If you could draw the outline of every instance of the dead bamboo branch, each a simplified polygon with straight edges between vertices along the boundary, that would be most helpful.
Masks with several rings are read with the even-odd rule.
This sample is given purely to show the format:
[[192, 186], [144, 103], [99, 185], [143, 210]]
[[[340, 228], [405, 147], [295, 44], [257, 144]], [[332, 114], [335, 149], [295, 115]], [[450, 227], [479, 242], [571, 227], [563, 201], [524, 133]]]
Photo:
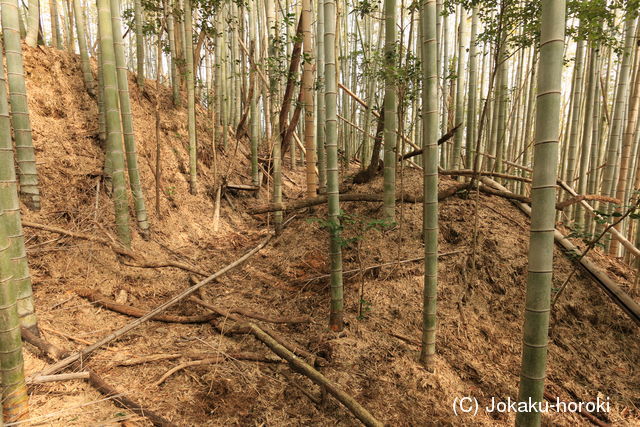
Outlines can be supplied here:
[[[617, 239], [623, 246], [626, 249], [633, 255], [637, 258], [640, 257], [640, 249], [636, 248], [633, 243], [626, 239], [619, 231], [614, 228], [610, 228], [609, 231], [613, 238]], [[569, 186], [566, 182], [559, 180], [558, 182], [559, 186], [569, 193], [573, 197], [579, 196], [578, 195], [573, 188]], [[595, 216], [595, 211], [593, 207], [584, 200], [581, 200], [579, 203], [586, 209], [590, 212]], [[603, 227], [605, 227], [609, 224], [603, 224]]]
[[80, 351], [71, 355], [36, 374], [37, 375], [50, 375], [58, 372], [78, 360], [84, 358], [97, 349], [108, 343], [113, 341], [144, 323], [163, 311], [192, 294], [205, 285], [212, 282], [224, 274], [241, 264], [268, 244], [274, 236], [270, 234], [255, 247], [235, 261], [229, 264], [224, 267], [195, 285], [188, 288], [139, 319], [135, 319], [116, 331], [101, 339], [95, 343], [86, 347]]
[[[99, 306], [121, 314], [139, 318], [147, 314], [148, 311], [140, 308], [124, 304], [117, 303], [96, 290], [85, 288], [75, 290], [78, 295], [85, 298]], [[214, 319], [217, 315], [209, 313], [209, 314], [189, 316], [162, 314], [157, 315], [150, 319], [153, 320], [168, 323], [183, 323], [187, 324], [200, 323], [205, 323]]]
[[21, 326], [21, 332], [23, 340], [32, 345], [41, 351], [46, 355], [53, 360], [58, 360], [66, 356], [65, 352], [56, 346], [41, 338], [27, 328]]
[[592, 201], [592, 200], [609, 203], [617, 204], [621, 204], [620, 200], [615, 198], [602, 195], [578, 195], [557, 204], [555, 209], [562, 210], [571, 205], [578, 203], [582, 201]]
[[121, 393], [109, 385], [99, 376], [94, 371], [90, 370], [89, 383], [101, 393], [107, 396], [113, 396], [114, 403], [121, 407], [131, 411], [148, 419], [156, 426], [176, 426], [172, 422], [142, 406]]
[[207, 365], [212, 364], [217, 364], [225, 361], [226, 360], [238, 360], [259, 362], [272, 363], [280, 363], [281, 360], [271, 359], [252, 353], [239, 353], [235, 354], [220, 354], [213, 357], [209, 357], [201, 359], [184, 362], [170, 369], [161, 376], [153, 385], [157, 387], [167, 380], [170, 376], [179, 371], [190, 367]]
[[[436, 145], [441, 145], [446, 142], [453, 137], [458, 129], [463, 123], [460, 123], [451, 129], [444, 135], [439, 138]], [[399, 157], [398, 160], [399, 161], [405, 160], [423, 154], [423, 149], [417, 149]]]
[[54, 382], [74, 380], [81, 379], [89, 379], [90, 375], [89, 371], [84, 371], [80, 372], [75, 372], [62, 374], [43, 376], [37, 376], [32, 378], [27, 384], [37, 384], [49, 382]]

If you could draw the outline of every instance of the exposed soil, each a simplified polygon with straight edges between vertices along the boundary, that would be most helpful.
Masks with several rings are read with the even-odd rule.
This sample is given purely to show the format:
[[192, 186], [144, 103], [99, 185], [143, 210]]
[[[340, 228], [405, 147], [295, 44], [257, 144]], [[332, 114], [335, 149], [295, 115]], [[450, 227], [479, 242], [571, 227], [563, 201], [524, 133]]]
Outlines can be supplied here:
[[[465, 193], [440, 203], [440, 246], [437, 354], [435, 374], [427, 373], [417, 362], [419, 347], [398, 337], [420, 340], [423, 278], [421, 262], [375, 268], [362, 275], [345, 275], [345, 331], [337, 335], [327, 329], [329, 301], [327, 279], [311, 280], [328, 272], [328, 234], [314, 218], [325, 218], [326, 208], [297, 212], [279, 239], [238, 268], [203, 289], [202, 298], [225, 308], [245, 307], [260, 313], [285, 316], [310, 315], [312, 324], [269, 325], [284, 336], [330, 362], [319, 369], [387, 425], [512, 425], [515, 415], [478, 412], [478, 416], [455, 417], [451, 406], [456, 397], [473, 396], [486, 406], [492, 398], [517, 398], [528, 246], [529, 220], [505, 199]], [[319, 397], [319, 388], [281, 364], [235, 361], [189, 368], [175, 373], [159, 386], [153, 385], [160, 376], [187, 359], [158, 361], [129, 367], [116, 365], [122, 361], [150, 354], [206, 352], [215, 355], [250, 351], [272, 357], [270, 351], [251, 336], [222, 337], [209, 324], [189, 325], [150, 321], [93, 355], [86, 363], [117, 389], [179, 425], [358, 425], [354, 417], [330, 397], [322, 406], [314, 404], [297, 386]], [[202, 162], [198, 196], [188, 194], [186, 111], [172, 108], [169, 88], [161, 88], [162, 217], [155, 216], [155, 83], [149, 80], [142, 91], [130, 80], [140, 170], [152, 227], [150, 241], [134, 236], [133, 248], [151, 259], [176, 259], [212, 273], [242, 255], [268, 233], [269, 216], [252, 217], [243, 211], [269, 199], [264, 189], [257, 200], [246, 194], [229, 194], [233, 207], [223, 199], [218, 231], [213, 226], [215, 183], [228, 173], [229, 181], [250, 184], [247, 141], [233, 141], [217, 151], [218, 167], [214, 167], [210, 126], [206, 111], [198, 110], [198, 135]], [[25, 66], [44, 207], [40, 213], [25, 212], [24, 219], [102, 236], [113, 236], [113, 207], [105, 190], [98, 185], [103, 157], [97, 136], [97, 104], [84, 90], [78, 59], [60, 50], [25, 48]], [[132, 320], [128, 317], [97, 307], [73, 292], [88, 286], [124, 303], [151, 310], [192, 283], [191, 274], [174, 268], [151, 269], [127, 266], [106, 246], [25, 228], [37, 307], [44, 337], [66, 349], [79, 349]], [[590, 280], [578, 273], [554, 309], [546, 391], [569, 401], [589, 401], [609, 397], [612, 411], [601, 419], [616, 425], [640, 425], [640, 343], [637, 326]], [[421, 256], [422, 204], [401, 204], [397, 211], [399, 226], [390, 230], [375, 226], [381, 215], [380, 203], [351, 203], [342, 206], [351, 219], [345, 225], [344, 271]], [[35, 386], [31, 390], [31, 416], [48, 425], [81, 425], [126, 422], [130, 425], [149, 425], [148, 420], [117, 407], [81, 380]], [[639, 297], [634, 287], [635, 272], [619, 261], [597, 254], [598, 263], [632, 296]], [[304, 170], [285, 170], [285, 194], [290, 198], [303, 197]], [[558, 289], [574, 267], [556, 248], [554, 286]], [[420, 172], [405, 168], [399, 182], [408, 194], [418, 194], [421, 188]], [[543, 423], [557, 425], [590, 424], [578, 414], [546, 414]], [[187, 300], [168, 310], [173, 314], [197, 314], [205, 312]], [[47, 362], [26, 350], [27, 375], [39, 371]], [[356, 192], [380, 192], [383, 184], [379, 178], [370, 184], [350, 186]], [[475, 221], [478, 231], [474, 273], [470, 262]]]

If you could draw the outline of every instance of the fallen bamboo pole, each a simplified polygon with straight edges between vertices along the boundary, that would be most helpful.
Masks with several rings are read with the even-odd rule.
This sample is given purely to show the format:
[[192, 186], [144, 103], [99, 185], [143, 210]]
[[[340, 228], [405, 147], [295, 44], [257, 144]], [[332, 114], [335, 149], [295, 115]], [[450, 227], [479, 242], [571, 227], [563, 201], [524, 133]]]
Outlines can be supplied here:
[[[273, 203], [248, 210], [248, 213], [253, 215], [276, 211], [280, 211], [295, 210], [327, 203], [327, 195], [322, 195], [317, 197], [294, 201], [287, 203]], [[347, 202], [358, 201], [363, 202], [383, 202], [383, 194], [357, 193], [345, 194], [340, 194], [340, 202]], [[438, 195], [438, 200], [443, 200], [464, 189], [469, 187], [469, 183], [459, 183], [450, 187], [440, 191]], [[422, 196], [417, 197], [405, 194], [406, 195], [399, 195], [395, 198], [398, 202], [413, 203], [420, 203], [424, 200]]]
[[[609, 229], [610, 234], [623, 245], [623, 247], [636, 257], [640, 257], [640, 249], [637, 248], [618, 231], [613, 227]], [[560, 180], [558, 182], [561, 188], [562, 188], [574, 197], [579, 197], [578, 193], [564, 181]], [[580, 204], [588, 211], [595, 216], [595, 209], [588, 203], [584, 200], [580, 200]], [[608, 224], [605, 223], [601, 225], [605, 228]]]
[[268, 244], [273, 237], [272, 233], [255, 247], [244, 255], [198, 283], [186, 289], [177, 295], [140, 318], [133, 320], [121, 328], [105, 337], [93, 344], [86, 347], [80, 351], [71, 355], [36, 374], [37, 375], [51, 375], [56, 373], [65, 368], [76, 361], [84, 358], [97, 349], [108, 343], [113, 341], [149, 320], [155, 316], [193, 293], [205, 285], [211, 282], [241, 264]]
[[248, 325], [251, 329], [254, 336], [269, 348], [276, 354], [287, 361], [293, 370], [305, 376], [324, 389], [333, 396], [341, 403], [358, 419], [367, 426], [380, 427], [384, 425], [371, 415], [368, 410], [363, 407], [352, 397], [343, 391], [335, 384], [311, 366], [296, 356], [277, 342], [270, 336], [256, 325], [249, 322]]
[[89, 371], [84, 371], [80, 372], [75, 372], [62, 374], [52, 375], [42, 375], [34, 377], [26, 384], [37, 384], [49, 382], [66, 381], [70, 380], [83, 379], [89, 379], [90, 375]]
[[[596, 281], [609, 297], [635, 322], [640, 326], [640, 305], [636, 302], [627, 294], [605, 273], [592, 261], [586, 257], [581, 257], [579, 262], [594, 281]], [[572, 243], [561, 233], [557, 230], [554, 230], [554, 241], [565, 250], [565, 254], [574, 254], [578, 256], [581, 254], [578, 248]], [[484, 184], [503, 191], [507, 189], [495, 181], [487, 177], [479, 178]], [[514, 201], [513, 203], [529, 217], [531, 213], [531, 208], [526, 204]], [[567, 256], [572, 260], [577, 258], [573, 256]]]

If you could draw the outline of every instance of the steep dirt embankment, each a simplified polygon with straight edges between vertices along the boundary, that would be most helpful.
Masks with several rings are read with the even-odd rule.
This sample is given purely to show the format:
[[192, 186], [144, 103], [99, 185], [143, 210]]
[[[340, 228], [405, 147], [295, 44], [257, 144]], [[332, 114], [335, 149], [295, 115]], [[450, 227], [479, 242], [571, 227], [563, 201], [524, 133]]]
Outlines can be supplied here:
[[[477, 417], [456, 418], [451, 409], [455, 397], [472, 396], [489, 405], [491, 397], [504, 400], [516, 397], [521, 346], [521, 332], [528, 245], [528, 220], [504, 199], [479, 195], [476, 270], [470, 264], [475, 195], [455, 196], [441, 203], [439, 323], [435, 374], [427, 374], [416, 361], [421, 327], [422, 269], [420, 262], [378, 267], [363, 275], [345, 274], [345, 332], [338, 334], [327, 331], [328, 291], [327, 279], [311, 280], [327, 273], [327, 235], [320, 222], [307, 219], [326, 217], [325, 206], [311, 212], [299, 212], [278, 241], [203, 291], [202, 297], [224, 308], [242, 307], [273, 315], [310, 315], [312, 324], [272, 325], [280, 333], [330, 362], [321, 370], [387, 425], [469, 424], [478, 425], [509, 425], [514, 414], [479, 413]], [[319, 388], [282, 366], [233, 360], [179, 371], [160, 385], [153, 385], [163, 373], [187, 359], [168, 360], [123, 367], [120, 362], [144, 355], [200, 352], [215, 355], [250, 351], [270, 355], [253, 337], [221, 337], [208, 325], [186, 325], [149, 322], [96, 354], [87, 363], [114, 386], [180, 425], [357, 425], [353, 417], [330, 398], [324, 406], [312, 403], [290, 380], [319, 397]], [[243, 209], [267, 201], [266, 191], [256, 200], [244, 195], [230, 196], [235, 209], [223, 200], [219, 232], [213, 230], [211, 133], [204, 111], [199, 112], [198, 128], [204, 169], [198, 196], [188, 194], [185, 110], [171, 108], [169, 89], [161, 89], [163, 182], [161, 218], [154, 216], [155, 88], [151, 80], [141, 92], [130, 79], [140, 168], [152, 226], [151, 241], [134, 238], [133, 248], [151, 258], [173, 258], [212, 272], [239, 256], [263, 236], [268, 216], [250, 217]], [[103, 158], [97, 139], [97, 105], [84, 91], [78, 60], [59, 50], [27, 49], [26, 57], [28, 88], [43, 197], [43, 212], [25, 214], [27, 219], [103, 236], [112, 234], [113, 214], [109, 198], [102, 188], [95, 197]], [[122, 302], [150, 310], [189, 285], [190, 274], [172, 268], [154, 269], [126, 266], [108, 249], [97, 244], [27, 229], [26, 233], [41, 325], [48, 340], [75, 350], [125, 324], [131, 318], [95, 307], [73, 291], [88, 286]], [[552, 324], [547, 391], [564, 399], [588, 401], [604, 396], [611, 399], [612, 411], [601, 419], [620, 425], [637, 425], [640, 420], [640, 346], [635, 325], [590, 281], [577, 274], [560, 300]], [[344, 223], [348, 245], [344, 248], [345, 271], [421, 257], [421, 205], [406, 204], [398, 208], [399, 227], [384, 231], [374, 226], [381, 216], [380, 203], [346, 203]], [[103, 397], [86, 384], [76, 381], [35, 387], [31, 396], [34, 417], [64, 411], [45, 419], [48, 424], [76, 426], [125, 418], [143, 425], [148, 422], [106, 402], [90, 403]], [[225, 152], [218, 151], [218, 173], [223, 175], [232, 163], [231, 181], [248, 183], [247, 144], [232, 142]], [[624, 265], [602, 258], [603, 265], [628, 292], [634, 275]], [[410, 195], [420, 193], [420, 173], [406, 169], [398, 181]], [[547, 414], [545, 423], [570, 426], [587, 422], [577, 414]], [[555, 289], [568, 277], [573, 266], [556, 250]], [[303, 171], [286, 171], [287, 196], [299, 197]], [[194, 314], [203, 312], [187, 301], [170, 310], [173, 314]], [[353, 192], [380, 192], [383, 186], [379, 179], [366, 186], [354, 186]], [[29, 372], [35, 372], [46, 363], [27, 354]]]

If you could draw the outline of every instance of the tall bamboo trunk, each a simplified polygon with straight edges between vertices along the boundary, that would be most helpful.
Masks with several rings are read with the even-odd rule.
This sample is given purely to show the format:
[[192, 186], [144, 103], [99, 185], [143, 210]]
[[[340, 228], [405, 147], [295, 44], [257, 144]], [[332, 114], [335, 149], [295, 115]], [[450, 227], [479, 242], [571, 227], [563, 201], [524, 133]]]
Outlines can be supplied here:
[[21, 333], [16, 304], [16, 292], [12, 278], [12, 261], [8, 248], [10, 244], [6, 215], [0, 212], [0, 317], [1, 321], [0, 326], [0, 368], [2, 392], [3, 423], [17, 422], [28, 418], [28, 398], [27, 389], [24, 377], [24, 365], [22, 353]]
[[318, 190], [320, 194], [326, 193], [326, 162], [325, 139], [325, 125], [326, 115], [324, 90], [325, 86], [324, 79], [325, 70], [324, 43], [324, 9], [323, 1], [319, 0], [317, 6], [316, 41], [317, 63], [316, 74], [316, 107], [317, 111], [316, 118], [316, 144], [318, 175]]
[[113, 189], [112, 193], [114, 205], [117, 233], [120, 242], [126, 246], [130, 246], [131, 234], [129, 226], [129, 218], [128, 201], [124, 173], [125, 164], [122, 149], [122, 133], [118, 94], [118, 82], [110, 4], [108, 0], [97, 0], [98, 8], [98, 24], [103, 82], [104, 102], [107, 138], [107, 151], [106, 155], [109, 160]]
[[148, 217], [138, 169], [137, 153], [135, 141], [135, 135], [129, 90], [128, 78], [122, 33], [122, 26], [121, 22], [119, 0], [110, 0], [111, 13], [112, 19], [112, 29], [114, 41], [114, 50], [116, 63], [118, 90], [122, 128], [125, 150], [127, 169], [131, 191], [133, 196], [137, 222], [141, 234], [144, 238], [148, 237], [149, 230]]
[[[555, 220], [556, 185], [560, 123], [561, 86], [564, 48], [565, 14], [565, 0], [543, 0], [542, 5], [539, 74], [538, 73], [536, 123], [534, 153], [534, 170], [531, 194], [532, 200], [527, 289], [525, 303], [525, 317], [523, 331], [523, 350], [519, 390], [519, 402], [542, 402], [543, 396], [547, 356], [550, 297], [552, 282]], [[540, 426], [540, 412], [534, 410], [518, 412], [516, 416], [516, 426]]]
[[477, 136], [476, 131], [477, 109], [477, 95], [478, 91], [477, 82], [478, 75], [477, 64], [477, 56], [478, 56], [476, 39], [478, 26], [478, 11], [477, 7], [473, 7], [472, 12], [472, 18], [469, 48], [469, 70], [468, 93], [468, 99], [466, 125], [467, 129], [465, 145], [465, 167], [469, 169], [472, 167], [473, 163], [475, 141]]
[[423, 218], [424, 259], [424, 276], [422, 338], [420, 361], [427, 369], [433, 370], [435, 354], [436, 328], [437, 271], [438, 233], [438, 148], [437, 144], [438, 130], [437, 70], [436, 21], [436, 0], [422, 0], [420, 14], [420, 20], [422, 47], [422, 69], [423, 77], [422, 104], [423, 140], [422, 144], [425, 150], [423, 155], [424, 193]]
[[85, 32], [85, 28], [84, 17], [82, 13], [82, 6], [80, 0], [73, 0], [73, 4], [75, 13], [75, 19], [78, 44], [81, 60], [81, 66], [86, 89], [91, 96], [96, 96], [95, 87], [95, 83], [91, 69]]
[[37, 333], [37, 322], [32, 293], [32, 282], [26, 254], [24, 236], [21, 223], [21, 219], [11, 134], [11, 126], [7, 99], [6, 84], [2, 52], [0, 48], [0, 213], [4, 211], [4, 216], [9, 238], [9, 247], [7, 251], [11, 259], [12, 285], [16, 293], [18, 315], [22, 326], [29, 328]]
[[327, 158], [327, 179], [328, 217], [330, 238], [329, 251], [331, 268], [330, 289], [331, 305], [329, 325], [332, 330], [340, 332], [343, 328], [343, 306], [342, 253], [341, 253], [339, 190], [339, 170], [337, 146], [338, 142], [337, 127], [337, 82], [336, 59], [336, 0], [324, 0], [324, 24], [325, 68], [325, 97], [326, 119], [325, 131]]
[[20, 197], [30, 210], [40, 210], [40, 195], [35, 154], [32, 138], [32, 132], [24, 74], [22, 50], [18, 24], [18, 0], [1, 0], [1, 19], [3, 31], [4, 45], [6, 55], [7, 73], [9, 86], [11, 113], [11, 119], [14, 131], [17, 163], [19, 172], [20, 188]]
[[187, 104], [188, 110], [188, 127], [189, 149], [189, 159], [190, 193], [194, 195], [197, 194], [197, 152], [196, 129], [195, 104], [194, 72], [193, 43], [193, 36], [191, 0], [184, 0], [183, 38], [186, 63]]
[[57, 4], [57, 0], [49, 0], [50, 20], [51, 24], [52, 42], [52, 46], [58, 49], [63, 49], [62, 39], [58, 18]]
[[35, 47], [37, 43], [38, 39], [38, 34], [40, 30], [40, 5], [39, 0], [29, 0], [28, 5], [29, 9], [28, 14], [27, 34], [25, 40], [27, 45], [31, 47]]
[[141, 0], [133, 0], [134, 12], [134, 23], [135, 27], [137, 71], [137, 82], [138, 86], [143, 86], [145, 78], [144, 69], [144, 61], [145, 55], [143, 29], [143, 9]]
[[314, 64], [311, 26], [312, 20], [311, 0], [302, 0], [302, 13], [303, 53], [305, 60], [303, 64], [303, 69], [302, 86], [305, 117], [304, 124], [304, 142], [306, 150], [306, 193], [307, 197], [315, 197], [317, 192], [316, 157], [314, 110], [313, 87], [314, 81], [313, 72]]
[[383, 209], [385, 220], [391, 223], [395, 222], [395, 168], [397, 160], [396, 150], [397, 128], [397, 88], [394, 76], [393, 71], [396, 66], [396, 55], [397, 51], [396, 40], [396, 0], [384, 0], [385, 43], [384, 50], [385, 89], [384, 102], [385, 119], [384, 124], [384, 194], [383, 192], [384, 205]]

